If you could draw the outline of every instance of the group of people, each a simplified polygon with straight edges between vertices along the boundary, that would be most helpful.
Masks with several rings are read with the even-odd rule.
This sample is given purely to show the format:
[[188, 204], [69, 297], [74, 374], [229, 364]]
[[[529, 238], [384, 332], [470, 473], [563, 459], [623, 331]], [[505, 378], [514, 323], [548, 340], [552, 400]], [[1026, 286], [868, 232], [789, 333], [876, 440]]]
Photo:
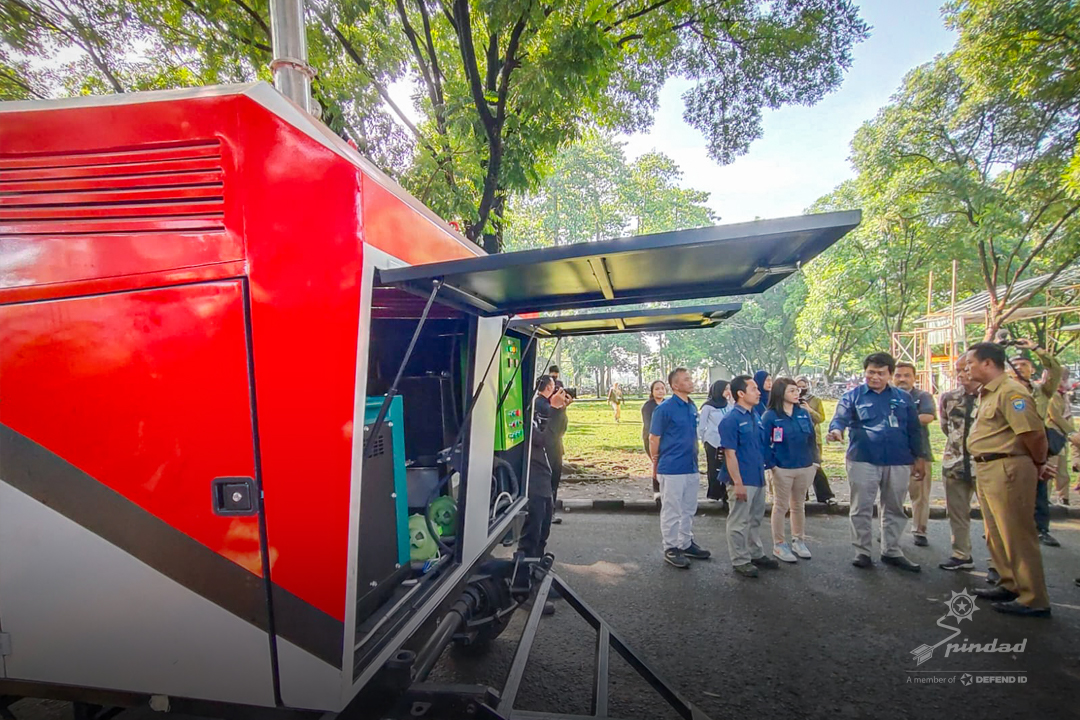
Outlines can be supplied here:
[[[650, 397], [642, 409], [645, 448], [653, 462], [654, 499], [660, 503], [666, 562], [680, 568], [689, 568], [689, 560], [709, 556], [693, 542], [690, 521], [697, 508], [697, 441], [701, 442], [705, 450], [708, 484], [707, 497], [721, 503], [728, 511], [728, 545], [736, 572], [747, 577], [756, 577], [759, 567], [776, 568], [779, 561], [792, 563], [812, 557], [804, 534], [806, 501], [811, 485], [819, 502], [836, 502], [821, 466], [821, 436], [819, 427], [824, 421], [823, 402], [812, 393], [808, 377], [773, 379], [767, 371], [714, 382], [699, 414], [688, 396], [694, 387], [689, 371], [679, 367], [668, 376], [675, 400], [665, 402], [665, 384], [658, 380], [650, 386]], [[774, 503], [771, 524], [774, 557], [767, 556], [758, 531], [764, 514], [767, 487], [771, 487]], [[790, 512], [791, 543], [785, 537], [785, 516]], [[671, 402], [670, 410], [690, 408], [674, 416], [669, 412], [657, 413]], [[729, 500], [728, 486], [732, 487], [734, 502]]]
[[[642, 412], [645, 447], [653, 464], [665, 561], [682, 570], [712, 554], [695, 542], [692, 525], [698, 502], [698, 441], [705, 446], [709, 497], [728, 505], [726, 534], [733, 571], [744, 577], [812, 557], [805, 533], [805, 500], [812, 485], [820, 502], [831, 495], [821, 465], [820, 425], [825, 421], [822, 403], [810, 393], [807, 379], [772, 378], [765, 371], [714, 383], [700, 413], [689, 396], [695, 388], [690, 372], [680, 367], [667, 377], [672, 396], [665, 399], [664, 382], [654, 381]], [[988, 342], [976, 344], [956, 361], [957, 389], [941, 395], [939, 422], [948, 439], [941, 464], [952, 537], [952, 557], [939, 565], [944, 570], [972, 569], [970, 530], [971, 498], [977, 493], [982, 508], [991, 563], [990, 586], [974, 592], [993, 602], [994, 610], [1015, 615], [1045, 617], [1050, 615], [1039, 544], [1057, 545], [1049, 532], [1048, 481], [1054, 480], [1059, 493], [1068, 493], [1066, 449], [1070, 443], [1080, 448], [1080, 434], [1073, 430], [1060, 363], [1035, 344], [1025, 340], [1016, 345], [1037, 355], [1047, 371], [1042, 382], [1033, 381], [1034, 365], [1025, 358], [1008, 359], [1002, 346]], [[843, 394], [828, 428], [827, 441], [847, 441], [846, 466], [851, 495], [850, 512], [855, 568], [873, 568], [873, 506], [879, 506], [881, 536], [880, 563], [917, 573], [922, 567], [905, 556], [900, 545], [906, 524], [905, 496], [911, 496], [913, 544], [926, 547], [929, 510], [931, 451], [928, 426], [939, 419], [938, 408], [929, 392], [917, 388], [915, 367], [883, 352], [865, 358], [863, 383]], [[767, 553], [760, 536], [767, 485], [773, 494], [772, 553]], [[790, 543], [785, 532], [785, 516], [790, 514]]]

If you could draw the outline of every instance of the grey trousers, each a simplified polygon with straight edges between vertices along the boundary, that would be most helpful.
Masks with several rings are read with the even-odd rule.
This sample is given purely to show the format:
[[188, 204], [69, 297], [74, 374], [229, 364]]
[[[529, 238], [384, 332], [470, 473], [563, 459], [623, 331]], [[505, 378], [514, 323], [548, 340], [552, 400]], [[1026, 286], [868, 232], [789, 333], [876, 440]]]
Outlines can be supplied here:
[[664, 549], [688, 549], [693, 540], [692, 524], [697, 510], [700, 480], [698, 472], [688, 474], [657, 474], [661, 495], [661, 505], [660, 516], [661, 532]]
[[847, 469], [851, 497], [850, 510], [853, 544], [859, 554], [872, 555], [872, 527], [873, 509], [880, 493], [879, 511], [881, 526], [881, 556], [901, 557], [900, 541], [907, 523], [907, 518], [904, 512], [904, 501], [907, 494], [911, 471], [911, 466], [878, 466], [863, 462], [847, 461]]
[[747, 502], [736, 500], [733, 488], [728, 494], [731, 501], [729, 513], [726, 522], [726, 531], [729, 554], [734, 567], [748, 563], [753, 559], [764, 557], [765, 553], [760, 537], [760, 531], [765, 509], [765, 487], [746, 486]]

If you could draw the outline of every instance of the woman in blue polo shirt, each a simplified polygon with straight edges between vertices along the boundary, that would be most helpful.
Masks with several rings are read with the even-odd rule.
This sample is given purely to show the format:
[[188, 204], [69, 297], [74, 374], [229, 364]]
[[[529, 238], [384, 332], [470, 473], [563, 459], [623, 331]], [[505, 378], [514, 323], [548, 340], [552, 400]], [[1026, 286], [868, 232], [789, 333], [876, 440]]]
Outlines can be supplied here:
[[[808, 411], [799, 405], [800, 391], [796, 382], [787, 378], [776, 379], [771, 390], [768, 408], [762, 418], [763, 437], [767, 445], [765, 454], [766, 466], [770, 471], [775, 494], [771, 520], [774, 544], [774, 555], [781, 561], [793, 563], [799, 558], [809, 559], [811, 554], [805, 543], [804, 529], [805, 521], [805, 498], [816, 472], [814, 465], [816, 442], [813, 423]], [[792, 540], [790, 545], [786, 542], [784, 520], [789, 509]]]

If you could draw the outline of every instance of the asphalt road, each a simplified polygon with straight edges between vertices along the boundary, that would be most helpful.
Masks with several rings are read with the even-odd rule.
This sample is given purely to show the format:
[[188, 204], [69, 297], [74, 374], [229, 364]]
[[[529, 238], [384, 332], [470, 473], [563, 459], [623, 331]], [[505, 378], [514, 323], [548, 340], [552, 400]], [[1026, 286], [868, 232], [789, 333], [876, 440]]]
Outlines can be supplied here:
[[[1048, 620], [1003, 617], [981, 601], [954, 642], [1024, 644], [1022, 652], [945, 654], [945, 644], [920, 666], [910, 651], [924, 644], [932, 645], [952, 634], [938, 625], [954, 592], [984, 585], [984, 575], [947, 573], [935, 566], [948, 555], [949, 530], [946, 521], [930, 521], [930, 548], [915, 548], [907, 535], [904, 552], [924, 566], [921, 574], [910, 574], [877, 564], [871, 571], [850, 566], [849, 525], [844, 517], [810, 517], [807, 530], [814, 559], [764, 573], [757, 581], [733, 576], [727, 554], [722, 517], [698, 517], [694, 532], [700, 544], [714, 551], [714, 558], [683, 572], [662, 564], [657, 516], [571, 513], [554, 529], [550, 549], [557, 557], [556, 571], [683, 695], [714, 719], [732, 717], [799, 718], [1061, 718], [1080, 717], [1080, 592], [1073, 579], [1080, 574], [1080, 521], [1056, 522], [1052, 528], [1064, 546], [1043, 551], [1054, 616]], [[554, 617], [544, 618], [516, 707], [520, 709], [589, 714], [595, 633], [563, 602]], [[431, 679], [502, 685], [523, 620], [521, 613], [487, 655], [479, 660], [448, 652]], [[649, 687], [612, 653], [611, 715], [630, 718], [674, 717]], [[979, 570], [984, 570], [987, 554], [981, 542], [982, 525], [972, 525]], [[985, 684], [987, 678], [1012, 678], [1004, 683]]]
[[[1022, 652], [945, 654], [943, 645], [923, 665], [916, 665], [911, 650], [943, 640], [951, 633], [936, 625], [954, 592], [985, 584], [982, 575], [946, 573], [935, 566], [948, 555], [948, 522], [933, 520], [929, 524], [931, 548], [915, 548], [907, 535], [904, 552], [925, 567], [921, 574], [908, 574], [879, 564], [867, 571], [850, 566], [849, 525], [844, 517], [813, 516], [806, 526], [814, 559], [764, 573], [756, 581], [733, 576], [727, 554], [722, 516], [698, 517], [694, 530], [699, 544], [714, 551], [714, 558], [681, 572], [662, 563], [657, 515], [567, 513], [564, 524], [554, 527], [550, 548], [557, 556], [556, 571], [649, 663], [682, 694], [712, 718], [950, 718], [1080, 718], [1080, 590], [1073, 581], [1080, 573], [1080, 520], [1054, 522], [1053, 530], [1064, 546], [1043, 551], [1054, 616], [1050, 621], [1000, 616], [981, 601], [956, 640], [982, 644], [1025, 643]], [[516, 708], [588, 715], [596, 633], [563, 601], [554, 616], [543, 619]], [[448, 650], [430, 680], [502, 686], [526, 615], [521, 611], [487, 654], [476, 659]], [[610, 693], [612, 717], [653, 719], [678, 717], [612, 652]], [[18, 720], [70, 720], [70, 707], [57, 702], [25, 700], [13, 706]], [[972, 523], [979, 569], [984, 571], [987, 554], [981, 542], [982, 523]], [[120, 716], [129, 720], [152, 720], [161, 716], [143, 708]], [[1012, 677], [1009, 683], [987, 684], [978, 679]], [[960, 680], [970, 674], [970, 686]]]

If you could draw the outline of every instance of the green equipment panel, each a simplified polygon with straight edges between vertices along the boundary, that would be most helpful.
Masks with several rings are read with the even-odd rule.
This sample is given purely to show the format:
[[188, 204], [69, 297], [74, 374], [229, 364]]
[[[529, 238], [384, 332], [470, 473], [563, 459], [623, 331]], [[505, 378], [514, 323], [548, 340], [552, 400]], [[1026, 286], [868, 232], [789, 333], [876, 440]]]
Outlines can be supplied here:
[[517, 338], [502, 337], [499, 358], [499, 397], [510, 384], [510, 389], [498, 412], [496, 426], [495, 451], [503, 451], [511, 448], [522, 442], [525, 436], [523, 408], [522, 379], [520, 365], [522, 361], [520, 342]]

